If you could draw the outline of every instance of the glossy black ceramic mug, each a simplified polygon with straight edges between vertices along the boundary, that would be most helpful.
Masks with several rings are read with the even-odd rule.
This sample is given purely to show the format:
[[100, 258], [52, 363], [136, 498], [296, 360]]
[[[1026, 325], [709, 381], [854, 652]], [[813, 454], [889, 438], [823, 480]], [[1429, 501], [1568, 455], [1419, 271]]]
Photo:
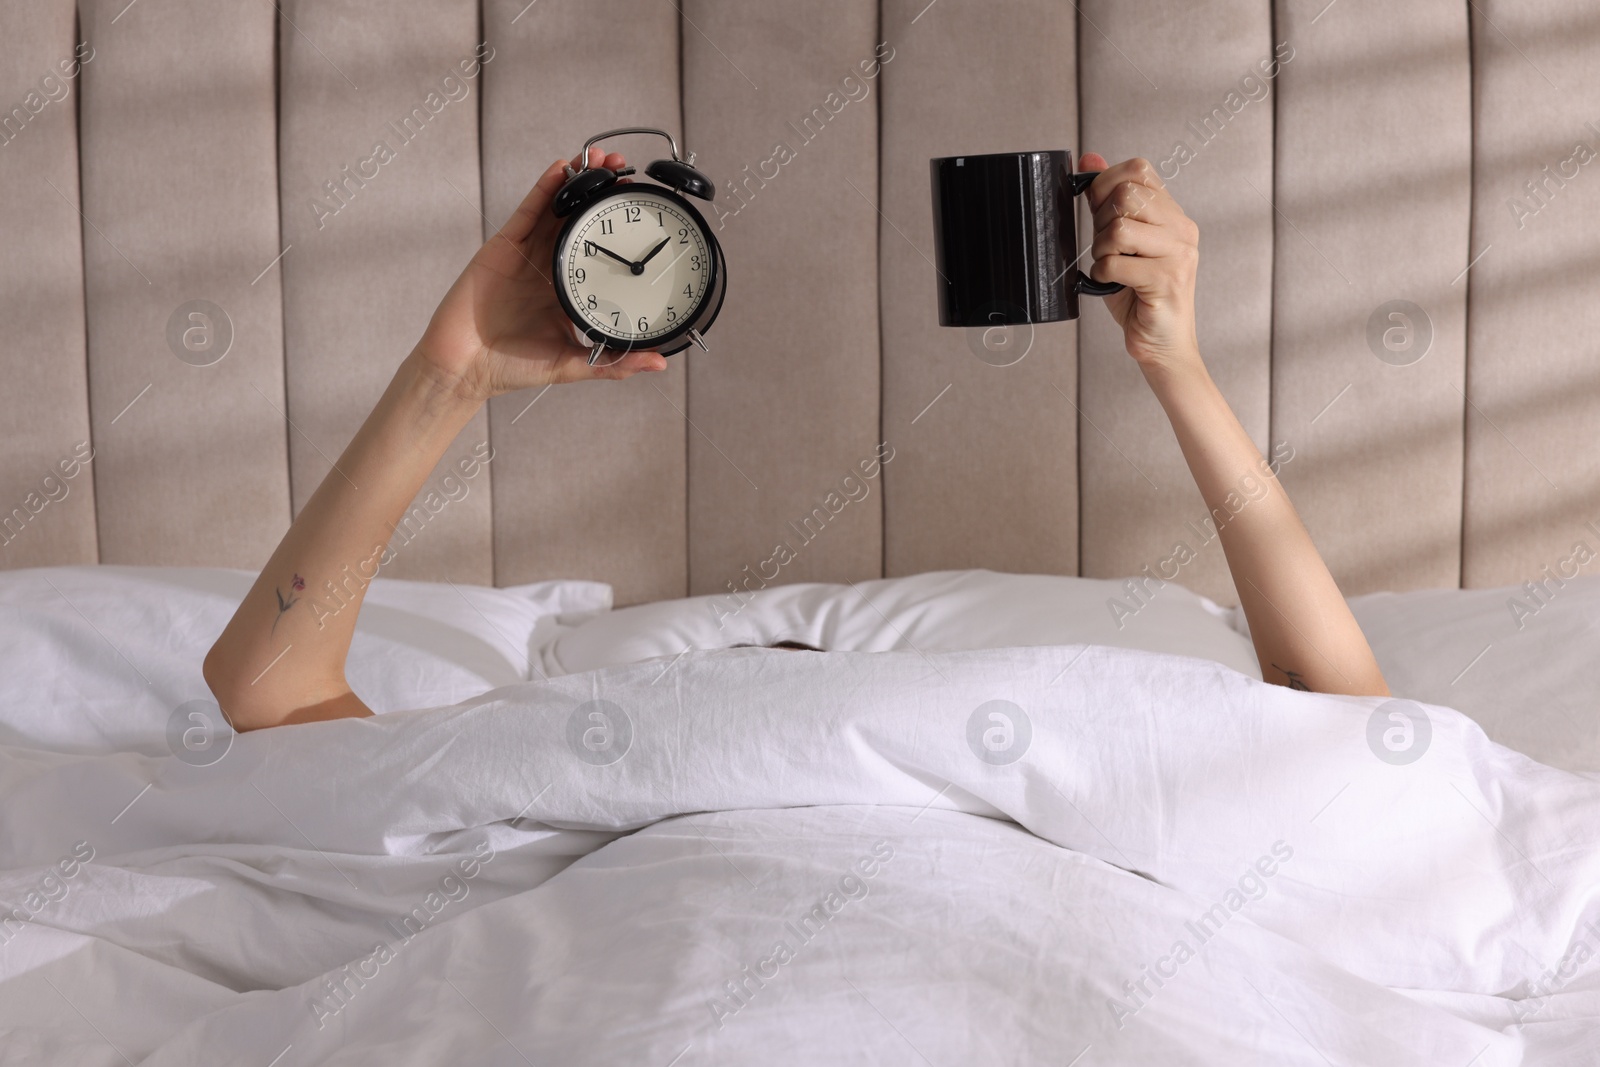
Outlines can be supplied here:
[[944, 157], [930, 160], [940, 326], [970, 327], [1056, 322], [1077, 318], [1079, 293], [1104, 297], [1124, 288], [1119, 283], [1095, 281], [1075, 266], [1079, 255], [1073, 198], [1086, 189], [1099, 172], [1073, 173], [1071, 152], [1052, 150]]

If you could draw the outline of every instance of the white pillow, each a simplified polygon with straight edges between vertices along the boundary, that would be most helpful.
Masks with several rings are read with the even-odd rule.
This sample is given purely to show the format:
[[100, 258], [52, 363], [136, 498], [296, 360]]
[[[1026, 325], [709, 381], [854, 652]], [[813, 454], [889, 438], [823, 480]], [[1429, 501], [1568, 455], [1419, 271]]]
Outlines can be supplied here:
[[[202, 659], [257, 576], [245, 570], [111, 566], [29, 568], [0, 573], [0, 743], [65, 751], [136, 750], [158, 755], [168, 752], [167, 728], [177, 709], [187, 702], [212, 698], [202, 675]], [[599, 582], [545, 582], [505, 589], [379, 578], [373, 580], [363, 605], [346, 668], [354, 691], [377, 712], [450, 704], [530, 677], [530, 650], [540, 621], [561, 613], [599, 611], [611, 606], [611, 587]]]
[[927, 652], [1015, 646], [1093, 644], [1135, 648], [1210, 659], [1257, 678], [1261, 677], [1250, 641], [1229, 627], [1226, 610], [1174, 583], [1134, 596], [1125, 581], [963, 570], [846, 584], [800, 583], [744, 593], [664, 601], [614, 610], [566, 628], [540, 652], [545, 671], [553, 676], [682, 653], [686, 649], [714, 649], [739, 644], [767, 645], [786, 639], [829, 650], [878, 651], [912, 648]]
[[1371, 646], [1393, 694], [1460, 710], [1480, 724], [1492, 739], [1552, 766], [1582, 772], [1600, 772], [1600, 679], [1595, 672], [1600, 650], [1600, 577], [1578, 577], [1557, 588], [1553, 579], [1535, 599], [1525, 588], [1510, 587], [1482, 590], [1435, 590], [1374, 594], [1353, 598], [1349, 603]]

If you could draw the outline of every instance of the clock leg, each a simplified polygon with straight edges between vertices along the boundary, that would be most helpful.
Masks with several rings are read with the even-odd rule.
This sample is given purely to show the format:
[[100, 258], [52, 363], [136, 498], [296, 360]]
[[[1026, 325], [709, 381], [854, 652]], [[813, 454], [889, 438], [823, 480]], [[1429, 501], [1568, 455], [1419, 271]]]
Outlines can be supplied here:
[[690, 329], [687, 334], [688, 338], [703, 351], [708, 352], [709, 350], [708, 346], [698, 329]]

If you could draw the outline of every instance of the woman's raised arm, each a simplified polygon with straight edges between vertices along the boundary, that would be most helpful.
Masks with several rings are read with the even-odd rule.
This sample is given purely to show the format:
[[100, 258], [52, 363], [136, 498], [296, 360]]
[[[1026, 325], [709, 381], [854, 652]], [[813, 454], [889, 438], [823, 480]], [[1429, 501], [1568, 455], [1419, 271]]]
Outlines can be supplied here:
[[[1102, 171], [1087, 191], [1095, 221], [1093, 278], [1124, 283], [1127, 289], [1105, 299], [1108, 308], [1124, 331], [1126, 346], [1165, 411], [1196, 484], [1211, 512], [1231, 516], [1218, 532], [1266, 681], [1293, 688], [1354, 695], [1388, 695], [1388, 690], [1370, 647], [1286, 493], [1208, 374], [1195, 333], [1194, 299], [1199, 230], [1172, 198], [1149, 161], [1135, 158], [1110, 167], [1097, 153], [1084, 154], [1083, 169]], [[1227, 498], [1252, 485], [1265, 486], [1243, 509], [1229, 509]]]
[[[608, 366], [588, 366], [588, 349], [573, 345], [548, 276], [557, 224], [547, 208], [565, 176], [560, 160], [543, 175], [505, 226], [480, 249], [438, 307], [416, 348], [405, 358], [373, 411], [295, 520], [204, 661], [204, 678], [236, 730], [372, 714], [346, 681], [345, 664], [367, 582], [385, 557], [392, 531], [456, 436], [489, 397], [518, 389], [665, 369], [665, 359], [654, 351], [633, 351]], [[329, 580], [340, 590], [342, 605], [334, 612], [318, 600]], [[623, 157], [592, 149], [591, 164], [621, 169]]]

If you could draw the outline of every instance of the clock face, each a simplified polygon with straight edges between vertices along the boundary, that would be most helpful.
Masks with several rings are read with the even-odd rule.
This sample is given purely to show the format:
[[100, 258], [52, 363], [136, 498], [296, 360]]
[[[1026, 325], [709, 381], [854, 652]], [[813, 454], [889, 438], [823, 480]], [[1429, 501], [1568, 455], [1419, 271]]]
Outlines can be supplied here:
[[670, 336], [686, 332], [714, 284], [712, 246], [698, 213], [674, 196], [647, 186], [625, 185], [578, 212], [566, 226], [556, 252], [557, 284], [580, 327], [591, 341], [606, 341], [611, 347], [648, 348]]

